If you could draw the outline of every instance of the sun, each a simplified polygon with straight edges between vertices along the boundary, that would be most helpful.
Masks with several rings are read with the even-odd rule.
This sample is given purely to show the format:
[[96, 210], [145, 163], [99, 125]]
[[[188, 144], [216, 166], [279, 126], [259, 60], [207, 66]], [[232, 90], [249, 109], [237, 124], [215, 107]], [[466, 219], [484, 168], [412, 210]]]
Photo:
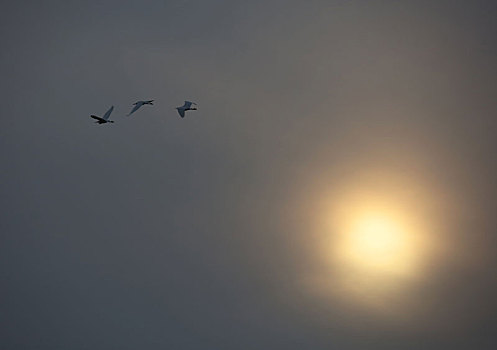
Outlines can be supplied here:
[[389, 173], [385, 171], [365, 172], [363, 174], [340, 181], [332, 182], [331, 190], [317, 192], [316, 197], [321, 199], [314, 205], [310, 205], [312, 222], [311, 231], [313, 239], [309, 255], [314, 263], [311, 270], [302, 278], [313, 295], [331, 302], [331, 305], [341, 305], [346, 309], [377, 313], [393, 319], [408, 318], [418, 311], [413, 306], [415, 291], [429, 278], [434, 259], [446, 253], [437, 234], [439, 210], [439, 202], [427, 189], [427, 185], [419, 179], [407, 177], [403, 174]]
[[328, 204], [323, 205], [319, 213], [323, 223], [315, 228], [321, 238], [317, 242], [317, 256], [322, 263], [322, 269], [313, 274], [312, 287], [322, 295], [336, 298], [355, 306], [363, 306], [386, 315], [394, 314], [408, 306], [407, 299], [410, 290], [420, 283], [424, 278], [428, 260], [433, 255], [429, 223], [423, 210], [426, 206], [424, 199], [417, 195], [412, 196], [404, 191], [405, 186], [399, 189], [391, 184], [372, 189], [365, 186], [358, 186], [335, 193]]
[[352, 198], [344, 198], [331, 216], [330, 239], [322, 251], [327, 253], [333, 283], [330, 283], [329, 291], [345, 300], [352, 301], [389, 313], [400, 308], [393, 306], [393, 300], [407, 293], [407, 289], [422, 277], [426, 252], [426, 238], [424, 226], [405, 203], [397, 198], [389, 198], [384, 194], [371, 195], [363, 192]]
[[340, 258], [342, 262], [347, 264], [353, 269], [365, 273], [369, 272], [396, 275], [406, 274], [412, 271], [414, 260], [413, 254], [414, 242], [410, 227], [400, 218], [388, 213], [370, 211], [356, 214], [356, 217], [351, 219], [349, 224], [345, 228], [342, 237], [342, 241], [340, 245]]

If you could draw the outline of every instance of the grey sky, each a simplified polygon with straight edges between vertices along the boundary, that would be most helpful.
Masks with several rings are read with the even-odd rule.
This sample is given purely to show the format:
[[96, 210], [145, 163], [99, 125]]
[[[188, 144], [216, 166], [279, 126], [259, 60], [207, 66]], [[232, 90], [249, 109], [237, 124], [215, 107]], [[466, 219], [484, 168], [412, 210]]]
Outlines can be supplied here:
[[[0, 218], [0, 348], [9, 349], [494, 349], [497, 343], [496, 321], [497, 165], [497, 99], [497, 5], [492, 1], [120, 1], [36, 1], [4, 4], [0, 14], [2, 123], [0, 130]], [[311, 275], [337, 282], [333, 271], [325, 269], [315, 253], [320, 237], [314, 231], [321, 202], [331, 201], [348, 187], [370, 187], [380, 191], [394, 186], [408, 198], [427, 198], [425, 207], [416, 209], [444, 250], [427, 261], [427, 274], [389, 304], [409, 306], [402, 318], [392, 318], [309, 291], [305, 283]], [[101, 115], [114, 104], [113, 125], [97, 126], [88, 115]], [[186, 99], [199, 103], [199, 109], [180, 119], [175, 109]], [[135, 101], [155, 98], [155, 105], [125, 117]]]

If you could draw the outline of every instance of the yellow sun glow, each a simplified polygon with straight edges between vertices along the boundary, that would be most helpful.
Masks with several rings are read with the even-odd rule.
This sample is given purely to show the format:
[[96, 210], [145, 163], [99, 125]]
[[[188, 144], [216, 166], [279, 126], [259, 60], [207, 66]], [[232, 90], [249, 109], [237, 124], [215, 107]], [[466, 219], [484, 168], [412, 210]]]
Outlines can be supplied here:
[[389, 313], [400, 310], [399, 302], [395, 308], [393, 300], [399, 300], [409, 295], [409, 287], [422, 279], [428, 259], [432, 254], [431, 250], [432, 244], [428, 227], [423, 219], [425, 215], [424, 209], [426, 201], [421, 202], [421, 198], [390, 185], [373, 190], [359, 188], [335, 194], [332, 202], [325, 210], [326, 225], [321, 226], [322, 237], [329, 237], [320, 246], [322, 257], [327, 261], [332, 277], [327, 285], [325, 278], [322, 284], [317, 283], [322, 289], [347, 301], [370, 306]]
[[340, 256], [344, 263], [348, 263], [354, 268], [359, 270], [392, 274], [404, 274], [409, 272], [413, 262], [411, 233], [408, 227], [397, 218], [388, 216], [387, 214], [370, 212], [361, 214], [351, 222], [344, 232]]
[[362, 312], [366, 315], [376, 315], [386, 322], [409, 322], [427, 311], [420, 306], [419, 292], [432, 276], [432, 268], [440, 258], [450, 253], [443, 235], [443, 222], [446, 218], [446, 205], [431, 184], [430, 179], [421, 177], [417, 173], [373, 166], [341, 177], [327, 174], [316, 176], [304, 190], [303, 198], [310, 198], [297, 207], [295, 213], [304, 213], [302, 222], [309, 222], [309, 234], [302, 235], [309, 241], [309, 269], [302, 274], [302, 283], [313, 298], [317, 298], [334, 311], [338, 308], [346, 314], [357, 315], [356, 312]]

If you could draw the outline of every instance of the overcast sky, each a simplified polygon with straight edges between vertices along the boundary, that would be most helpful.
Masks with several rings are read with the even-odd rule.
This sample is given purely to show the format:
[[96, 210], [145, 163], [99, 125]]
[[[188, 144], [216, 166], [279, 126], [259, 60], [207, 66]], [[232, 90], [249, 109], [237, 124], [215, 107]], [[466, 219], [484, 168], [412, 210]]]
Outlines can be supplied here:
[[[494, 349], [497, 344], [497, 98], [497, 3], [493, 1], [379, 1], [339, 0], [317, 1], [193, 1], [46, 1], [6, 2], [0, 14], [0, 64], [2, 105], [0, 135], [0, 348], [5, 349], [316, 349]], [[348, 193], [365, 193], [395, 201], [416, 219], [427, 247], [416, 251], [424, 271], [388, 295], [366, 285], [360, 297], [347, 297], [349, 291], [341, 287], [338, 269], [327, 264], [319, 247], [340, 233], [324, 227], [328, 208], [342, 205]], [[187, 100], [198, 102], [199, 109], [180, 119], [174, 108]], [[89, 114], [103, 115], [114, 104], [113, 125], [95, 125]], [[144, 106], [131, 117], [124, 117], [139, 99], [155, 99], [155, 106]], [[378, 308], [361, 302], [370, 298], [382, 305]]]

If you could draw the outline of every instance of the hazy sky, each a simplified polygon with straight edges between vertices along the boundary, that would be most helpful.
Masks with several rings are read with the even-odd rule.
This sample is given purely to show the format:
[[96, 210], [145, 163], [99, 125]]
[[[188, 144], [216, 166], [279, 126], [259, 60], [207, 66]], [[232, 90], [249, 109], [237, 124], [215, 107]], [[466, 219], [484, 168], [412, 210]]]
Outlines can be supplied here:
[[[1, 349], [324, 349], [494, 349], [497, 345], [497, 63], [497, 3], [493, 1], [362, 1], [354, 0], [302, 1], [67, 1], [16, 1], [4, 4], [0, 13], [2, 122], [0, 130], [0, 282], [0, 345]], [[387, 267], [379, 260], [357, 267], [349, 254], [343, 236], [362, 209], [386, 212], [408, 238], [408, 248]], [[200, 109], [181, 120], [174, 109], [188, 99], [197, 102]], [[100, 115], [114, 104], [113, 125], [95, 125], [88, 115]], [[146, 106], [128, 118], [133, 101], [155, 98], [155, 106]]]

